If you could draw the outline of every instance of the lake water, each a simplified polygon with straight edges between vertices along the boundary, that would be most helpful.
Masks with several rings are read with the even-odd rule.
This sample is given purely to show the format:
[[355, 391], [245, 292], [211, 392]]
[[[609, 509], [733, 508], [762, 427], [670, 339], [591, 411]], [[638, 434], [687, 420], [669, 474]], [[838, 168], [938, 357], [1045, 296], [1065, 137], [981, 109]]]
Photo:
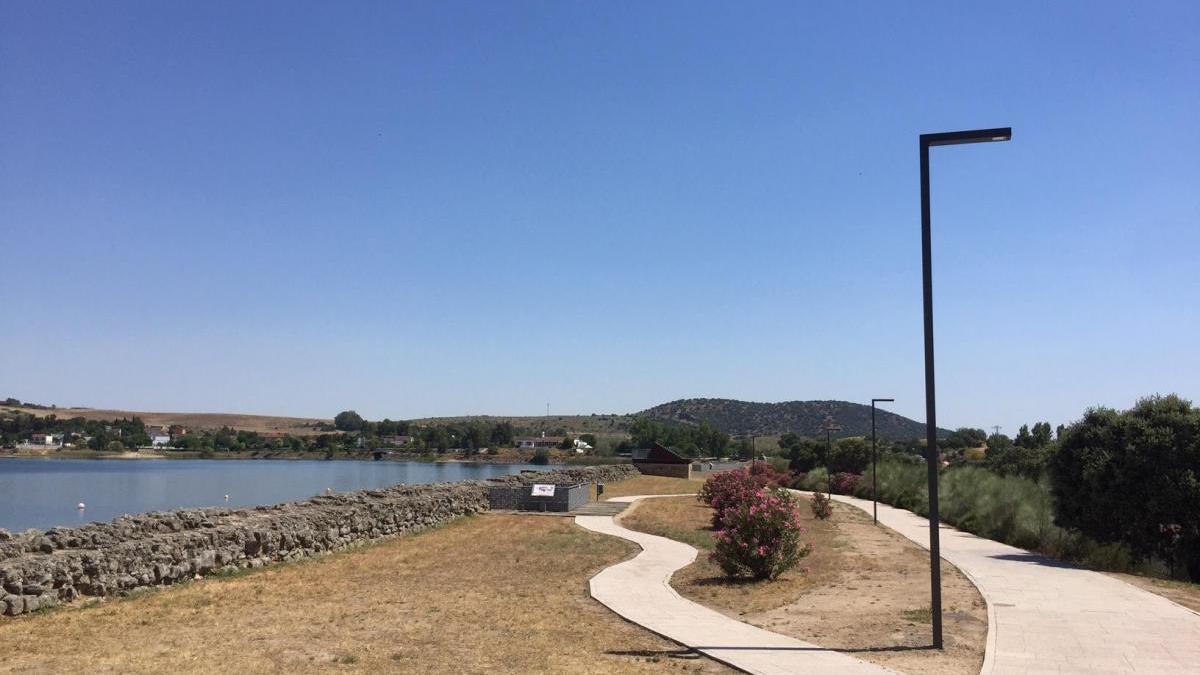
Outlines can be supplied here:
[[[524, 469], [547, 469], [528, 465], [451, 463], [293, 460], [99, 460], [77, 459], [1, 459], [0, 464], [0, 527], [15, 532], [28, 528], [44, 529], [55, 526], [76, 526], [94, 521], [107, 521], [123, 514], [212, 506], [244, 507], [298, 500], [324, 493], [327, 487], [337, 492], [386, 487], [401, 483], [412, 484], [488, 478], [517, 473]], [[83, 511], [76, 509], [80, 502], [87, 506]]]

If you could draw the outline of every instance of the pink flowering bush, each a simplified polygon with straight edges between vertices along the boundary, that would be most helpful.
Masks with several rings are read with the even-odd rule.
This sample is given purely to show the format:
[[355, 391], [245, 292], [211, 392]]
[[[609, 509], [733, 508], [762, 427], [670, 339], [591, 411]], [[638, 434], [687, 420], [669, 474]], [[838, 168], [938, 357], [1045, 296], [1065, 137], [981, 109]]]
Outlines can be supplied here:
[[713, 508], [713, 527], [718, 530], [721, 526], [724, 512], [754, 498], [759, 490], [776, 484], [783, 476], [768, 465], [759, 464], [763, 469], [750, 470], [740, 469], [715, 474], [706, 481], [698, 495], [698, 499]]
[[723, 527], [715, 533], [715, 547], [709, 557], [729, 576], [750, 576], [756, 579], [773, 579], [794, 566], [811, 551], [811, 547], [800, 540], [806, 530], [801, 524], [795, 498], [783, 488], [758, 489], [747, 501], [725, 510], [722, 518]]
[[851, 495], [855, 494], [857, 488], [862, 477], [861, 475], [847, 472], [840, 472], [833, 475], [830, 481], [830, 491], [836, 494]]
[[832, 514], [832, 501], [827, 492], [819, 489], [813, 492], [810, 502], [810, 506], [814, 516], [821, 520], [828, 519]]

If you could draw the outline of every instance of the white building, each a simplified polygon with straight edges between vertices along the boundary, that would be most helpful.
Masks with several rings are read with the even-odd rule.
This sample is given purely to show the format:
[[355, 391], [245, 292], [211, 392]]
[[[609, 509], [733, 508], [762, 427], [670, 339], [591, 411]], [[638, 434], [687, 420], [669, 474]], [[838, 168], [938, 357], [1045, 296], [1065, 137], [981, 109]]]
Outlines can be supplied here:
[[171, 441], [171, 437], [169, 434], [161, 432], [154, 432], [150, 434], [151, 445], [158, 447], [168, 446]]

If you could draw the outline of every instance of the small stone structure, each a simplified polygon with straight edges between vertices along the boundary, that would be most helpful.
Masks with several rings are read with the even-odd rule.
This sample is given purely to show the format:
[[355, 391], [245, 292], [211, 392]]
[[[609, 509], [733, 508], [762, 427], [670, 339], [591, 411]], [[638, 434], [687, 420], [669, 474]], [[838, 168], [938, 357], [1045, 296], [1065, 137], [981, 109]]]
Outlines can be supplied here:
[[655, 443], [653, 447], [647, 450], [635, 450], [632, 457], [633, 465], [643, 474], [690, 479], [692, 469], [691, 460], [683, 457], [659, 443]]
[[9, 617], [85, 596], [120, 595], [139, 587], [169, 584], [216, 572], [227, 572], [305, 557], [384, 537], [407, 534], [488, 508], [488, 490], [494, 486], [522, 487], [538, 483], [578, 484], [618, 481], [638, 474], [631, 465], [612, 465], [508, 476], [492, 480], [414, 485], [319, 496], [303, 501], [244, 509], [207, 508], [143, 514], [75, 528], [52, 528], [46, 531], [28, 530], [16, 536], [0, 529], [0, 610]]
[[532, 494], [532, 485], [516, 486], [493, 486], [488, 488], [489, 508], [495, 510], [510, 510], [552, 512], [567, 512], [572, 511], [589, 502], [590, 494], [590, 484], [582, 483], [580, 484], [554, 484], [555, 490], [553, 496], [539, 496]]

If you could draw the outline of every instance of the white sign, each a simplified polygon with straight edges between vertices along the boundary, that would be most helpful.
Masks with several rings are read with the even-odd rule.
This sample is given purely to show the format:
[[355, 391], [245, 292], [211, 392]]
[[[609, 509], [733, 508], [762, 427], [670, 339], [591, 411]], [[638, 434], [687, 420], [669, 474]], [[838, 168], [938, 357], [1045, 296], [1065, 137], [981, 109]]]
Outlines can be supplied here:
[[555, 485], [551, 484], [533, 484], [532, 489], [531, 496], [538, 497], [553, 497], [555, 493]]

